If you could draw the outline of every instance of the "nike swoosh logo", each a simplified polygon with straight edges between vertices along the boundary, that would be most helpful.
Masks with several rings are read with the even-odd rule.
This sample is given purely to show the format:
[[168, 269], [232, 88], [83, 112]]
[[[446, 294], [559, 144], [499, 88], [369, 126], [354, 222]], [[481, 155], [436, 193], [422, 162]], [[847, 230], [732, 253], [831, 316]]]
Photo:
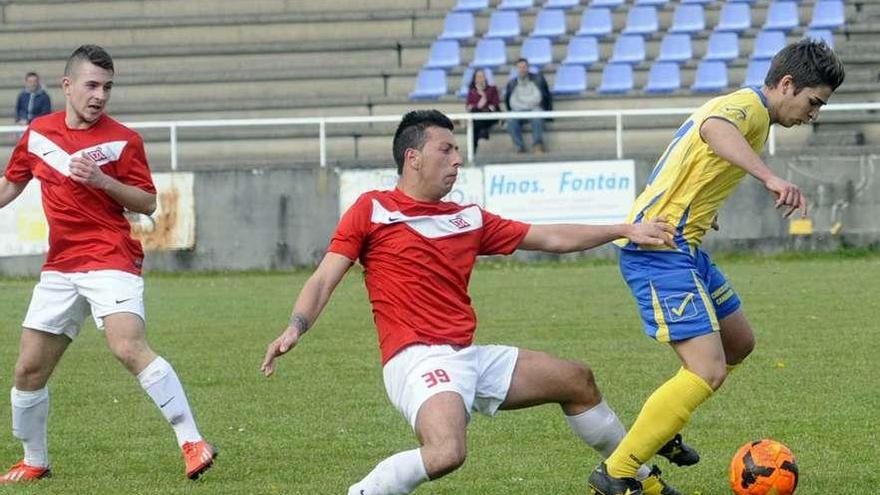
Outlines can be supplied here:
[[44, 157], [56, 151], [57, 150], [50, 150], [45, 152], [41, 155], [44, 156]]
[[165, 402], [159, 405], [161, 406], [158, 407], [163, 408], [171, 402], [175, 397], [173, 396]]
[[120, 300], [118, 298], [115, 302], [117, 303], [115, 304], [121, 304], [128, 301], [132, 299], [133, 298], [126, 298], [128, 299], [124, 299]]
[[689, 293], [684, 299], [681, 304], [678, 308], [671, 308], [672, 313], [677, 316], [681, 317], [687, 305], [694, 297], [694, 293]]

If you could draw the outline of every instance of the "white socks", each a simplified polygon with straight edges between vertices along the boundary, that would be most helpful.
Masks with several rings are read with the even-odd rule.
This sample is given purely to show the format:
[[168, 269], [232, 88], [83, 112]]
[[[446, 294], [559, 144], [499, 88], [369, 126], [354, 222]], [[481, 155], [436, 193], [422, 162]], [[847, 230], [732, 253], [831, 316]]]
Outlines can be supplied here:
[[22, 441], [24, 449], [24, 461], [27, 465], [37, 467], [48, 467], [47, 435], [47, 420], [49, 404], [49, 395], [47, 387], [34, 391], [21, 391], [13, 387], [11, 390], [12, 424], [13, 435]]
[[[604, 458], [608, 458], [626, 434], [626, 430], [614, 411], [609, 407], [604, 399], [599, 404], [588, 410], [575, 416], [566, 416], [567, 422], [577, 435], [581, 439], [600, 454]], [[648, 477], [650, 470], [646, 465], [642, 465], [637, 472], [637, 478], [641, 480]]]
[[161, 357], [158, 357], [139, 373], [137, 377], [141, 385], [159, 408], [163, 415], [173, 428], [177, 438], [178, 444], [182, 447], [184, 443], [202, 440], [197, 428], [188, 402], [180, 381], [174, 370], [168, 362]]
[[398, 453], [382, 461], [362, 480], [349, 488], [348, 495], [402, 495], [411, 493], [417, 486], [429, 479], [423, 463], [419, 449], [412, 450]]

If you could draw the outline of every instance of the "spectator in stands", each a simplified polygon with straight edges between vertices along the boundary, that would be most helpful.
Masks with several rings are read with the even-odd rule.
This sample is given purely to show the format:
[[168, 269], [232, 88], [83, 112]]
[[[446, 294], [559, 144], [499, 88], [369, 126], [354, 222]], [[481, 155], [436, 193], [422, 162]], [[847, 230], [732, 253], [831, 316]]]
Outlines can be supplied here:
[[[528, 61], [524, 58], [520, 58], [517, 62], [517, 77], [511, 79], [506, 86], [505, 97], [505, 105], [509, 111], [552, 111], [552, 99], [547, 82], [541, 73], [530, 73]], [[522, 126], [525, 119], [510, 119], [508, 123], [508, 130], [518, 153], [526, 152], [522, 134]], [[543, 139], [544, 119], [538, 118], [531, 118], [530, 122], [532, 133], [533, 150], [540, 153], [545, 151]]]
[[[498, 91], [496, 86], [489, 83], [484, 69], [477, 69], [474, 73], [469, 89], [466, 104], [466, 111], [475, 113], [496, 112], [500, 112], [500, 100]], [[492, 126], [496, 124], [499, 120], [474, 120], [473, 147], [475, 153], [477, 149], [479, 139], [489, 139], [489, 132]]]
[[16, 124], [27, 125], [35, 118], [51, 112], [51, 102], [49, 94], [42, 88], [38, 74], [34, 72], [27, 72], [25, 79], [25, 86], [18, 96], [15, 111]]

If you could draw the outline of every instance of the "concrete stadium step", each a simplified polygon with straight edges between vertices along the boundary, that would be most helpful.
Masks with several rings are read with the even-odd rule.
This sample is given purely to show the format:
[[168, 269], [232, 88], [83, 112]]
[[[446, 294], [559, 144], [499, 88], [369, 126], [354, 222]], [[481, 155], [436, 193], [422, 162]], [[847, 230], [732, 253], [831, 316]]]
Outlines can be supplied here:
[[324, 40], [401, 39], [436, 36], [442, 27], [444, 13], [440, 11], [423, 11], [389, 10], [391, 11], [306, 14], [251, 15], [154, 19], [104, 20], [3, 26], [0, 30], [0, 45], [9, 50], [20, 49], [31, 50], [66, 46], [75, 47], [86, 41], [107, 47], [141, 45], [152, 46], [287, 42]]
[[3, 20], [6, 24], [55, 22], [59, 19], [88, 21], [99, 19], [163, 18], [189, 16], [212, 16], [221, 11], [224, 15], [245, 14], [270, 14], [347, 12], [367, 10], [377, 11], [405, 8], [419, 10], [448, 10], [455, 4], [455, 0], [371, 0], [368, 5], [361, 0], [334, 0], [330, 2], [323, 0], [249, 0], [245, 2], [238, 0], [202, 0], [185, 2], [165, 0], [130, 0], [65, 2], [53, 1], [16, 2], [2, 5]]

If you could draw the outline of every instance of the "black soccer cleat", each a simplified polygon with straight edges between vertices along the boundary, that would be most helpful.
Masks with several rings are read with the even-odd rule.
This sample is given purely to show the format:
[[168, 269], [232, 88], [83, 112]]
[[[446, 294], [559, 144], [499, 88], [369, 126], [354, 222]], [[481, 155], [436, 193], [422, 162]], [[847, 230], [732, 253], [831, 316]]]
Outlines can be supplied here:
[[644, 495], [642, 488], [642, 484], [634, 478], [614, 478], [608, 474], [606, 464], [603, 462], [592, 472], [588, 480], [588, 486], [592, 495]]
[[649, 476], [641, 482], [644, 495], [684, 495], [661, 478], [661, 472], [657, 465], [653, 466]]
[[681, 434], [676, 434], [674, 438], [665, 444], [657, 453], [664, 457], [672, 463], [681, 466], [690, 466], [698, 463], [700, 459], [699, 453], [691, 447], [683, 443]]

